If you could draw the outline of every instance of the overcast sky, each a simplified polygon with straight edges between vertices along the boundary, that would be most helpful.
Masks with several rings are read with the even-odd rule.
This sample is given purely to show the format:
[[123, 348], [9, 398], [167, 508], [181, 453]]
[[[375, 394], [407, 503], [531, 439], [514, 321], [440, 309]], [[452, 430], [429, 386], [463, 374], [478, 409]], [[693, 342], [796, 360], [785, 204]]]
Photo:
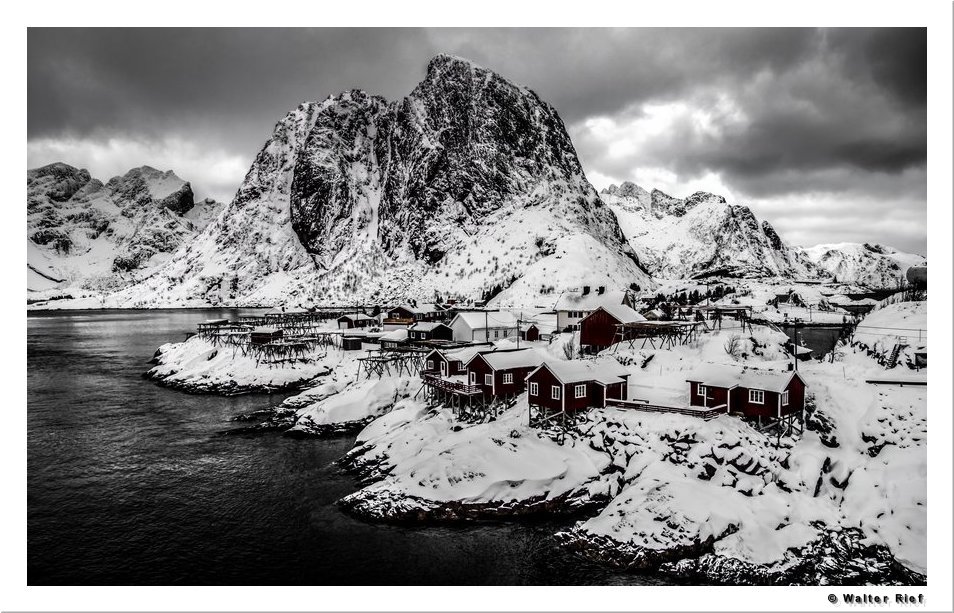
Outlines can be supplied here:
[[357, 87], [396, 100], [408, 94], [423, 76], [428, 59], [441, 52], [468, 58], [534, 90], [557, 108], [569, 129], [588, 178], [598, 188], [628, 180], [684, 198], [698, 189], [724, 194], [730, 202], [749, 205], [793, 244], [868, 240], [923, 253], [926, 249], [926, 35], [923, 29], [749, 29], [638, 29], [438, 30], [30, 29], [28, 36], [28, 166], [33, 167], [59, 160], [87, 169], [103, 180], [142, 164], [173, 170], [192, 183], [198, 195], [229, 201], [277, 120], [300, 103]]

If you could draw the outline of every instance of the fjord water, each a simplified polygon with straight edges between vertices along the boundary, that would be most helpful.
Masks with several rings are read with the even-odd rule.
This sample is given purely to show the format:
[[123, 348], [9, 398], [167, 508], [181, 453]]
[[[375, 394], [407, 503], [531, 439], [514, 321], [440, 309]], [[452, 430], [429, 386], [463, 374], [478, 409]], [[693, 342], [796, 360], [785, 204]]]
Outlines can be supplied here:
[[566, 522], [481, 522], [464, 526], [398, 526], [367, 523], [341, 513], [333, 502], [358, 488], [351, 477], [333, 465], [353, 444], [353, 437], [297, 440], [272, 433], [253, 436], [222, 436], [232, 416], [280, 403], [284, 395], [250, 395], [228, 398], [211, 395], [192, 395], [164, 388], [140, 378], [158, 345], [180, 340], [202, 320], [240, 315], [239, 310], [111, 311], [64, 313], [31, 313], [28, 319], [28, 584], [557, 584], [564, 583], [639, 584], [659, 583], [660, 579], [619, 573], [584, 562], [555, 547], [551, 534]]

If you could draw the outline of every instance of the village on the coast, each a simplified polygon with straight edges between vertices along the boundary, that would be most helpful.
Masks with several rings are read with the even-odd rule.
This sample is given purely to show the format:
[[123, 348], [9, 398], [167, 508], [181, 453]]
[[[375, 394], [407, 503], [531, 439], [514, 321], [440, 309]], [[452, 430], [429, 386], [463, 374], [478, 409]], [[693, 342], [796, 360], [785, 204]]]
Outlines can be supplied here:
[[[924, 385], [927, 354], [926, 329], [864, 326], [865, 315], [926, 291], [922, 282], [888, 292], [814, 283], [768, 283], [729, 279], [709, 279], [675, 286], [671, 294], [640, 295], [632, 289], [584, 286], [561, 294], [549, 309], [506, 309], [474, 303], [412, 301], [395, 305], [327, 306], [281, 306], [235, 320], [215, 319], [198, 324], [193, 341], [205, 342], [216, 353], [252, 364], [251, 370], [268, 373], [296, 372], [332, 350], [344, 358], [338, 367], [352, 368], [354, 381], [401, 377], [415, 381], [406, 393], [429, 404], [450, 408], [457, 417], [474, 421], [492, 418], [521, 402], [530, 424], [566, 427], [587, 409], [611, 407], [636, 411], [681, 414], [707, 420], [726, 413], [752, 423], [759, 431], [780, 436], [798, 434], [804, 427], [807, 407], [812, 403], [811, 374], [799, 369], [799, 362], [833, 360], [837, 343], [861, 346], [885, 369], [885, 376], [870, 380], [871, 384]], [[633, 352], [664, 351], [678, 348], [688, 356], [675, 382], [671, 376], [654, 376], [645, 363], [635, 370], [620, 358]], [[762, 349], [778, 358], [764, 364], [745, 363], [746, 342], [759, 353], [759, 335], [772, 337]], [[711, 338], [721, 338], [722, 355], [692, 357]], [[292, 380], [297, 388], [313, 381], [278, 378], [273, 390]], [[888, 375], [903, 361], [905, 375]], [[238, 386], [232, 391], [253, 391]]]

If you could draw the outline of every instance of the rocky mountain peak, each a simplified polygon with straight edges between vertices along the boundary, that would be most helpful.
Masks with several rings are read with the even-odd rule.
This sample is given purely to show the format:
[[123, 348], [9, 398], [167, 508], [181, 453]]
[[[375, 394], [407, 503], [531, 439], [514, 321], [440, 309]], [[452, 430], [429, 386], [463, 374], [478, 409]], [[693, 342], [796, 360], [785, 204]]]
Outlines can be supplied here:
[[28, 195], [32, 192], [41, 193], [54, 202], [63, 202], [68, 200], [84, 186], [90, 182], [91, 178], [90, 173], [85, 169], [80, 169], [61, 162], [57, 162], [27, 171], [27, 181]]
[[269, 301], [347, 301], [430, 297], [435, 292], [479, 299], [499, 295], [533, 305], [564, 286], [651, 284], [613, 215], [586, 179], [570, 138], [556, 110], [532, 92], [485, 68], [453, 56], [440, 55], [430, 60], [425, 77], [407, 97], [392, 102], [356, 89], [300, 106], [276, 125], [275, 132], [257, 156], [233, 202], [195, 243], [145, 284], [118, 300], [152, 301], [184, 296], [223, 301], [222, 287], [230, 287], [229, 298], [249, 303], [267, 291]]

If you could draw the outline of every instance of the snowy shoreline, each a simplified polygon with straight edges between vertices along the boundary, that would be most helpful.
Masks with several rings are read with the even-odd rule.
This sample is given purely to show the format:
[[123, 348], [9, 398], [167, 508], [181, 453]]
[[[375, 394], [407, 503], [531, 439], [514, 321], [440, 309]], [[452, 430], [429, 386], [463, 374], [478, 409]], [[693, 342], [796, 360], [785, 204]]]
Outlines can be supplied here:
[[[299, 364], [270, 369], [250, 362], [232, 349], [221, 351], [199, 338], [163, 346], [154, 375], [210, 390], [237, 381], [244, 386], [290, 384], [300, 378], [317, 377], [316, 383], [270, 408], [235, 418], [250, 423], [228, 434], [280, 431], [284, 436], [316, 438], [356, 434], [354, 446], [337, 464], [356, 478], [359, 488], [337, 502], [342, 511], [368, 521], [429, 524], [558, 516], [579, 520], [553, 535], [560, 545], [589, 560], [634, 572], [657, 573], [705, 583], [803, 584], [852, 583], [915, 585], [926, 581], [926, 386], [867, 386], [865, 380], [886, 370], [871, 354], [879, 338], [862, 327], [863, 344], [838, 346], [833, 362], [807, 361], [798, 370], [810, 383], [812, 395], [804, 433], [775, 439], [735, 416], [723, 415], [707, 420], [684, 414], [643, 412], [632, 408], [593, 409], [581, 414], [563, 435], [529, 426], [525, 394], [493, 417], [475, 423], [417, 398], [421, 380], [410, 376], [359, 377], [357, 353], [328, 348]], [[783, 349], [784, 334], [758, 326], [740, 339], [739, 329], [714, 330], [691, 345], [654, 350], [619, 347], [605, 356], [630, 370], [630, 389], [657, 402], [676, 402], [686, 388], [686, 377], [699, 363], [723, 361], [747, 368], [784, 370], [788, 361]], [[872, 320], [882, 326], [896, 318], [918, 328], [927, 303], [900, 303], [875, 312]], [[561, 342], [537, 347], [555, 357], [564, 353]]]

